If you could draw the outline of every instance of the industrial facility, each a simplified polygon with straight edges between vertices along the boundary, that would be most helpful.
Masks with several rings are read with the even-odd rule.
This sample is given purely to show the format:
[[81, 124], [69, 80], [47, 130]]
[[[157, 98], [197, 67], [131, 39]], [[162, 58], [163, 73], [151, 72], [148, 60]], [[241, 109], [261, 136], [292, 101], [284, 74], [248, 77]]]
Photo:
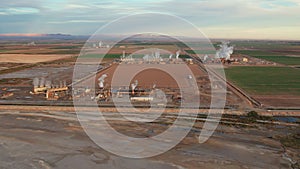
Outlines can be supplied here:
[[33, 92], [30, 93], [35, 95], [42, 94], [46, 96], [44, 97], [48, 100], [58, 100], [58, 99], [67, 95], [69, 87], [68, 89], [66, 82], [67, 81], [59, 81], [59, 83], [57, 84], [52, 84], [52, 82], [48, 80], [45, 80], [45, 78], [34, 78], [33, 81]]
[[[86, 89], [86, 86], [90, 86], [87, 84], [93, 83], [93, 79], [86, 79], [81, 83], [82, 89], [77, 89], [73, 97], [77, 98], [81, 98], [82, 96], [91, 95], [90, 99], [95, 100], [99, 102], [99, 104], [104, 103], [109, 103], [113, 101], [117, 101], [126, 96], [129, 96], [130, 101], [134, 103], [141, 104], [149, 104], [150, 102], [165, 99], [156, 93], [156, 89], [162, 90], [165, 94], [166, 99], [169, 104], [178, 104], [182, 98], [180, 91], [175, 80], [167, 73], [157, 69], [155, 69], [155, 65], [163, 65], [167, 67], [170, 67], [175, 64], [193, 65], [193, 59], [191, 58], [184, 59], [180, 58], [180, 50], [176, 51], [175, 54], [163, 53], [159, 50], [151, 50], [146, 53], [142, 55], [140, 54], [128, 54], [127, 56], [124, 50], [119, 59], [115, 60], [112, 65], [104, 69], [99, 70], [96, 76], [96, 89]], [[116, 85], [112, 85], [112, 77], [114, 73], [118, 66], [136, 68], [139, 69], [139, 67], [146, 64], [154, 69], [145, 70], [141, 72], [136, 76], [128, 86], [120, 84]], [[186, 73], [185, 78], [187, 80], [193, 80], [192, 75]], [[94, 97], [93, 93], [97, 94]]]

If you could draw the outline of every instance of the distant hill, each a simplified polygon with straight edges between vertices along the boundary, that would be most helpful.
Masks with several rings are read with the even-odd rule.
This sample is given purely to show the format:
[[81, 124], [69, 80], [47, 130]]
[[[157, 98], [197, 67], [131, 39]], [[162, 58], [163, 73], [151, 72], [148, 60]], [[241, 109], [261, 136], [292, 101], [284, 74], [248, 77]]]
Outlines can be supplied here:
[[84, 40], [88, 39], [89, 36], [81, 35], [75, 35], [63, 34], [57, 33], [59, 34], [0, 34], [0, 40]]

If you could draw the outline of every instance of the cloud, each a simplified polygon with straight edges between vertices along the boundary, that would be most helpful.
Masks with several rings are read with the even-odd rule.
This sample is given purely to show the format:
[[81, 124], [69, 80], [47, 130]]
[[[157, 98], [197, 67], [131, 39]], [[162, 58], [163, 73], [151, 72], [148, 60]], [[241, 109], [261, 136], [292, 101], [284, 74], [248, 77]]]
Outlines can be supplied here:
[[91, 7], [89, 5], [85, 5], [75, 4], [67, 4], [65, 7], [65, 9], [72, 9], [70, 10], [77, 9], [88, 9]]
[[32, 14], [39, 13], [40, 10], [35, 8], [25, 7], [16, 7], [12, 8], [5, 8], [7, 9], [0, 8], [0, 14], [5, 15], [17, 15]]
[[[256, 33], [258, 37], [264, 34], [270, 38], [276, 38], [285, 36], [288, 38], [300, 38], [300, 33], [295, 30], [300, 28], [300, 17], [299, 13], [300, 9], [300, 4], [299, 0], [268, 0], [264, 1], [258, 0], [233, 0], [231, 1], [225, 0], [146, 0], [142, 1], [138, 0], [121, 0], [117, 1], [107, 0], [89, 0], [85, 1], [79, 0], [46, 0], [6, 1], [2, 0], [0, 10], [0, 33], [25, 33], [29, 31], [33, 33], [52, 33], [63, 32], [77, 34], [91, 34], [101, 26], [120, 17], [136, 13], [153, 12], [161, 12], [175, 15], [186, 19], [207, 32], [211, 36], [225, 36], [224, 34], [235, 36], [253, 37]], [[282, 31], [277, 35], [274, 33], [268, 33], [268, 31], [273, 32]], [[23, 32], [21, 28], [15, 29], [15, 25], [23, 27]], [[278, 29], [283, 27], [285, 30]]]

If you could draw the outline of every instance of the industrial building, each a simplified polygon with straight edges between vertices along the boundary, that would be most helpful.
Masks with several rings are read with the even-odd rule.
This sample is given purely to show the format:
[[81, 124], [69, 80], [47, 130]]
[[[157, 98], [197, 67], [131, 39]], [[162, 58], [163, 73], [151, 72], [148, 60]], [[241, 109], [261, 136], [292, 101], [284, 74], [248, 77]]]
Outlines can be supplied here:
[[59, 85], [55, 85], [50, 82], [52, 81], [46, 81], [45, 78], [34, 78], [33, 83], [33, 92], [30, 93], [35, 94], [44, 94], [46, 99], [49, 100], [57, 100], [61, 97], [67, 96], [66, 95], [67, 93], [69, 88], [67, 87], [66, 82], [66, 81], [61, 82], [60, 80]]

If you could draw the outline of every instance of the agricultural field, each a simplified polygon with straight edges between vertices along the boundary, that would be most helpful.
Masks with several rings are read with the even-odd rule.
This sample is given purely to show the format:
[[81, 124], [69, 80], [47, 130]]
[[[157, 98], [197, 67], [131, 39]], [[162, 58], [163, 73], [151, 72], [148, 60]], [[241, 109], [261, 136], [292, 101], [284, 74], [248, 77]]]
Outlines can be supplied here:
[[216, 51], [212, 50], [185, 50], [187, 53], [192, 54], [215, 54]]
[[47, 43], [44, 41], [35, 41], [34, 45], [31, 45], [29, 40], [27, 41], [11, 41], [5, 42], [7, 41], [1, 41], [0, 44], [0, 54], [30, 54], [39, 55], [66, 54], [68, 55], [73, 54], [79, 54], [82, 46], [84, 46], [82, 42], [78, 43], [75, 43], [75, 41], [54, 42], [52, 41]]
[[256, 50], [238, 50], [234, 52], [237, 53], [238, 53], [251, 56], [255, 57], [262, 56], [277, 56], [280, 54], [273, 52], [268, 51]]
[[300, 70], [298, 69], [286, 67], [232, 67], [225, 69], [227, 78], [239, 86], [243, 89], [252, 94], [269, 94], [273, 95], [280, 94], [295, 94], [300, 95]]
[[262, 40], [258, 41], [252, 40], [254, 41], [235, 41], [232, 43], [235, 47], [239, 48], [250, 49], [263, 49], [267, 50], [286, 49], [299, 49], [300, 43], [295, 41], [260, 41]]
[[225, 69], [227, 79], [234, 84], [259, 101], [265, 105], [279, 107], [300, 107], [300, 69], [288, 67], [241, 67], [236, 67], [231, 67]]
[[32, 63], [45, 62], [50, 61], [67, 58], [71, 57], [73, 55], [60, 55], [56, 54], [50, 55], [42, 55], [34, 54], [36, 55], [28, 54], [0, 54], [0, 62], [3, 63], [3, 62], [10, 63]]
[[299, 42], [291, 41], [285, 41], [287, 42], [279, 41], [258, 41], [260, 42], [254, 41], [237, 41], [232, 43], [235, 45], [236, 49], [235, 53], [238, 54], [246, 55], [260, 59], [286, 65], [290, 65], [292, 66], [296, 65], [300, 65], [300, 44]]
[[242, 51], [236, 51], [236, 53], [238, 53], [251, 56], [259, 59], [263, 59], [269, 61], [275, 62], [280, 64], [291, 65], [300, 65], [300, 56], [287, 56], [281, 53], [271, 52], [267, 51], [253, 50], [246, 50]]
[[[104, 56], [100, 54], [84, 54], [86, 55], [81, 55], [80, 58], [99, 58]], [[103, 57], [106, 58], [121, 58], [119, 57], [123, 54], [107, 54]]]
[[296, 57], [284, 56], [254, 56], [257, 58], [266, 60], [282, 64], [289, 65], [300, 65], [300, 57]]

